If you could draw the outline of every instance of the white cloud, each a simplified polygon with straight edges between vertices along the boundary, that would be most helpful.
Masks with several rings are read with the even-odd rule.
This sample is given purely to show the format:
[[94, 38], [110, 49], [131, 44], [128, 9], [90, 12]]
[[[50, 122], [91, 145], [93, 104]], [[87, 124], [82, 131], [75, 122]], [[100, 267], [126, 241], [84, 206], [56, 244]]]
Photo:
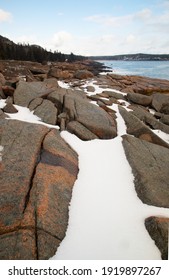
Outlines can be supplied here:
[[11, 13], [3, 10], [1, 8], [0, 10], [0, 22], [7, 22], [5, 21], [10, 22], [12, 18], [12, 17]]
[[136, 20], [145, 21], [151, 18], [152, 14], [152, 12], [150, 9], [146, 8], [138, 12], [121, 16], [117, 16], [101, 15], [96, 15], [90, 16], [85, 18], [86, 21], [93, 22], [103, 25], [114, 27], [120, 26], [123, 27], [129, 24], [134, 22]]
[[68, 32], [64, 31], [60, 31], [60, 32], [55, 33], [52, 40], [54, 46], [57, 47], [61, 47], [71, 41], [73, 38], [72, 34]]
[[112, 28], [112, 26], [116, 27], [124, 24], [125, 23], [127, 24], [131, 22], [132, 18], [132, 15], [118, 16], [101, 15], [95, 15], [87, 17], [84, 19], [87, 21], [98, 23], [102, 25], [111, 26]]
[[139, 19], [145, 21], [143, 20], [147, 20], [150, 19], [152, 15], [152, 11], [150, 9], [146, 8], [132, 15], [133, 21], [135, 19]]

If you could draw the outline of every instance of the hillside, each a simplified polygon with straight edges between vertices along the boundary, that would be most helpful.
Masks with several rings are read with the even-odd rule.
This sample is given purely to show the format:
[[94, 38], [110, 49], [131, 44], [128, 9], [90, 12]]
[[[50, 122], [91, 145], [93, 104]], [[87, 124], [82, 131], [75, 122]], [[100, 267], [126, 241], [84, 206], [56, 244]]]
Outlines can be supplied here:
[[17, 44], [7, 38], [4, 37], [0, 35], [0, 59], [3, 60], [15, 60], [32, 61], [37, 62], [52, 61], [56, 61], [63, 62], [66, 60], [70, 62], [84, 59], [84, 57], [75, 55], [73, 53], [69, 54], [64, 54], [60, 52], [54, 52], [48, 51], [40, 46], [36, 45], [22, 44]]

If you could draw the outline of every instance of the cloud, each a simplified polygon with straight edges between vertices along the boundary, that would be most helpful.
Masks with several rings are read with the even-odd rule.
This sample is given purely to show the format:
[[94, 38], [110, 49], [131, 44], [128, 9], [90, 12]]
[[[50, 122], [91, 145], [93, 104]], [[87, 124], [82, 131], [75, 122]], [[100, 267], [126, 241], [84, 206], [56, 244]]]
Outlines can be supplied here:
[[12, 18], [12, 16], [10, 12], [5, 11], [1, 9], [0, 10], [0, 22], [10, 22]]
[[130, 23], [132, 19], [132, 15], [118, 16], [101, 15], [95, 15], [87, 17], [86, 16], [85, 20], [90, 22], [94, 22], [99, 24], [107, 26], [111, 26], [112, 28], [112, 26], [116, 27], [121, 25], [125, 23]]
[[54, 46], [57, 47], [61, 47], [72, 40], [73, 38], [72, 34], [66, 31], [62, 31], [55, 33], [52, 40]]
[[135, 19], [139, 19], [143, 21], [150, 19], [152, 15], [152, 11], [150, 9], [146, 8], [132, 15], [132, 18]]
[[92, 22], [107, 26], [114, 27], [123, 27], [134, 22], [136, 20], [145, 21], [151, 18], [152, 14], [152, 12], [150, 9], [146, 8], [138, 12], [121, 16], [117, 16], [101, 15], [96, 15], [90, 16], [85, 18], [86, 21]]

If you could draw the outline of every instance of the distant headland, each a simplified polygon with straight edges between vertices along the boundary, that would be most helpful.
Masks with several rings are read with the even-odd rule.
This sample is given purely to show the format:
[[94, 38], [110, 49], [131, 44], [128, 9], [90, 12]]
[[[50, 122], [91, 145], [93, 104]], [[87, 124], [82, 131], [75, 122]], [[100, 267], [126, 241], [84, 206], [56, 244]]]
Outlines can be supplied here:
[[115, 60], [134, 61], [168, 61], [169, 59], [169, 54], [150, 54], [138, 53], [136, 54], [124, 54], [120, 55], [106, 56], [91, 56], [88, 58], [95, 60]]

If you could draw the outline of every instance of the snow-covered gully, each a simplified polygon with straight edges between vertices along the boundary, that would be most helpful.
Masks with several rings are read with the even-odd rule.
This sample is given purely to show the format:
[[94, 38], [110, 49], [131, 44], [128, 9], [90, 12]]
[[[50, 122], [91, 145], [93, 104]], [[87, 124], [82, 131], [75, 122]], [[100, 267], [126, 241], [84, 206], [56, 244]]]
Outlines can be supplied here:
[[79, 174], [73, 190], [73, 194], [69, 211], [69, 223], [66, 235], [53, 259], [92, 259], [97, 260], [101, 259], [130, 260], [146, 260], [161, 259], [160, 252], [146, 230], [144, 223], [145, 218], [153, 215], [169, 217], [169, 209], [162, 208], [146, 205], [138, 198], [134, 187], [132, 171], [126, 158], [122, 144], [122, 140], [121, 136], [126, 133], [126, 128], [123, 120], [118, 110], [117, 105], [113, 105], [113, 109], [117, 111], [118, 136], [111, 140], [94, 140], [86, 142], [67, 132], [62, 132], [61, 135], [76, 151], [79, 156]]

